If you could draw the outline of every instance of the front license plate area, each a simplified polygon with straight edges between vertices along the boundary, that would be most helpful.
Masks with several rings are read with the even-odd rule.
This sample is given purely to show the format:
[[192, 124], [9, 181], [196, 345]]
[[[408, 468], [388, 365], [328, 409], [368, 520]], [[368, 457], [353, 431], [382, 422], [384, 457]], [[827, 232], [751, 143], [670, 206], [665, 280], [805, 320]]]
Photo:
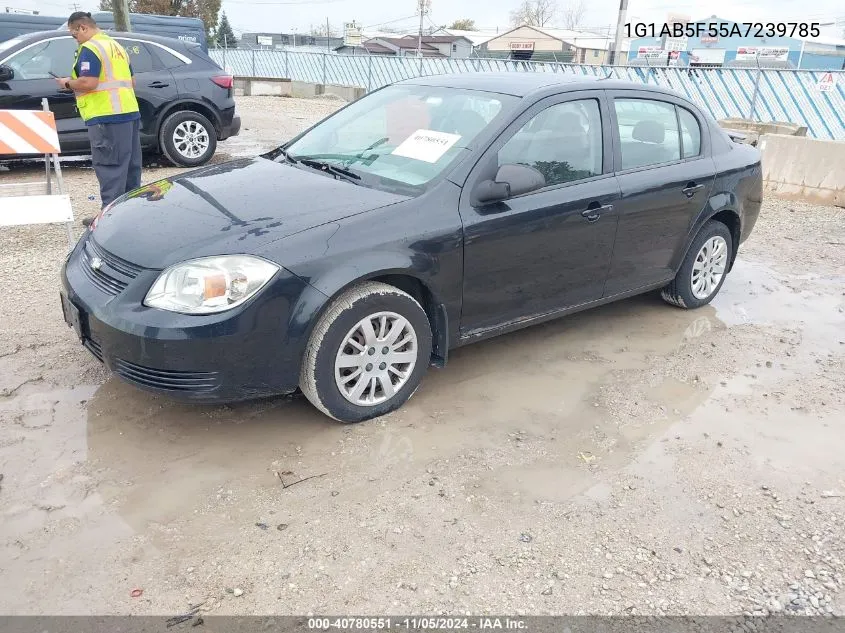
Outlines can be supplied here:
[[60, 293], [62, 307], [64, 318], [69, 327], [73, 329], [80, 341], [84, 340], [85, 336], [83, 327], [82, 316], [79, 309], [72, 303], [64, 293]]

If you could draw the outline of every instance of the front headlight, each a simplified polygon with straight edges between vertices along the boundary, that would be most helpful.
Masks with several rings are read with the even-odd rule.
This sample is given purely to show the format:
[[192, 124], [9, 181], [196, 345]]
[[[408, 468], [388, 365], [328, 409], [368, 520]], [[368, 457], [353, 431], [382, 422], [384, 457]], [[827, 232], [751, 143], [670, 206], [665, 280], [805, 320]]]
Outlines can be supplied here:
[[244, 302], [260, 290], [279, 270], [279, 266], [260, 258], [243, 255], [232, 255], [200, 258], [179, 263], [166, 269], [161, 273], [144, 299], [145, 306], [186, 314], [210, 314], [228, 310]]

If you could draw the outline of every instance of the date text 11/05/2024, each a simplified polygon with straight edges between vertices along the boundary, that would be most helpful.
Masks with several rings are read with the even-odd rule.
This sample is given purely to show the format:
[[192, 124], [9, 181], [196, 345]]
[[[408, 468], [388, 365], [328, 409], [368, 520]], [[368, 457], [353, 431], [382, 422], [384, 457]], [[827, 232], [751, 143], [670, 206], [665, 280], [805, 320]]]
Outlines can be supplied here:
[[800, 37], [818, 37], [820, 33], [820, 23], [799, 23], [795, 22], [765, 23], [703, 23], [666, 23], [662, 24], [650, 23], [625, 23], [626, 37], [669, 37], [673, 38], [694, 37], [724, 38], [731, 37]]
[[386, 630], [409, 631], [437, 630], [441, 631], [460, 630], [522, 630], [526, 628], [526, 622], [520, 618], [500, 617], [482, 617], [466, 617], [371, 617], [338, 617], [326, 618], [316, 617], [308, 619], [308, 629], [319, 631], [363, 631]]

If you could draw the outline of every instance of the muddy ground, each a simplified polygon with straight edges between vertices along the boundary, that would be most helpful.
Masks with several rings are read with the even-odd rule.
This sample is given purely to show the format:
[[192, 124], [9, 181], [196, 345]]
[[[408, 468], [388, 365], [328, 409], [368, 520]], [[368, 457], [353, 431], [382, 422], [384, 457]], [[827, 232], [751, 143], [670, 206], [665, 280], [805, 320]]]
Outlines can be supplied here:
[[[845, 211], [771, 199], [714, 304], [692, 312], [670, 307], [654, 295], [642, 296], [460, 349], [444, 370], [432, 370], [413, 399], [399, 412], [369, 423], [346, 427], [321, 416], [302, 398], [267, 400], [235, 406], [202, 407], [176, 404], [123, 385], [77, 344], [60, 315], [58, 272], [67, 242], [61, 226], [0, 230], [0, 319], [0, 614], [173, 614], [200, 602], [210, 613], [561, 613], [634, 614], [845, 613], [845, 265]], [[221, 145], [217, 160], [261, 151], [337, 106], [337, 102], [243, 98], [244, 135]], [[95, 180], [89, 168], [67, 166], [65, 172], [79, 218], [96, 212]], [[0, 174], [0, 182], [40, 175], [30, 166]], [[150, 168], [143, 177], [148, 182], [176, 170]]]

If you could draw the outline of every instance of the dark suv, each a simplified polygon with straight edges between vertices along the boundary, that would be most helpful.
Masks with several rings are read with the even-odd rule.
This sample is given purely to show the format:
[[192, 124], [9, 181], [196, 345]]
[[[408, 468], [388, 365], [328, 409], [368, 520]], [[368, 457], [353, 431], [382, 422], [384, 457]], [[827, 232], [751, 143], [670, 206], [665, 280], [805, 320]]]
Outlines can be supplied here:
[[[171, 162], [179, 166], [194, 167], [206, 163], [214, 154], [218, 142], [240, 133], [240, 117], [236, 115], [233, 94], [233, 77], [225, 73], [197, 44], [139, 33], [109, 33], [127, 50], [136, 79], [136, 93], [142, 117], [141, 141], [145, 153], [161, 153]], [[45, 96], [55, 116], [63, 154], [83, 154], [90, 151], [86, 127], [79, 115], [73, 93], [58, 88], [53, 76], [70, 76], [77, 43], [66, 31], [50, 31], [27, 35], [0, 43], [0, 109], [40, 110]]]

